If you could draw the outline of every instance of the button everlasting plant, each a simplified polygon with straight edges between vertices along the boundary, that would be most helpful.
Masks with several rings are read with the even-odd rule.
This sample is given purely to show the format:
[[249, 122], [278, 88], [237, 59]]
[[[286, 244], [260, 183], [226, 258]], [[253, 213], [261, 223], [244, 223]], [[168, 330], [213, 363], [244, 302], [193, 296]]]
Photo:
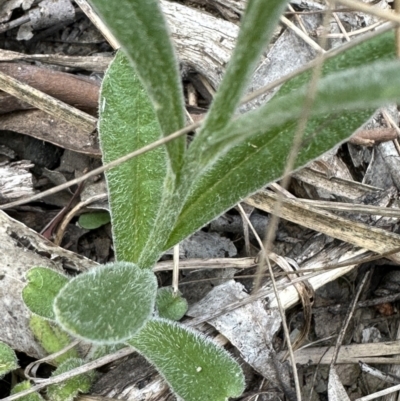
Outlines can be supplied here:
[[[183, 135], [106, 172], [116, 261], [70, 279], [43, 268], [32, 269], [29, 274], [29, 284], [24, 291], [25, 302], [33, 312], [55, 322], [71, 335], [99, 346], [130, 345], [154, 365], [178, 397], [186, 401], [223, 401], [241, 395], [245, 387], [244, 376], [238, 363], [223, 349], [199, 333], [162, 316], [156, 310], [156, 298], [165, 299], [165, 295], [157, 297], [157, 281], [151, 269], [163, 253], [251, 194], [282, 175], [286, 160], [307, 95], [311, 72], [306, 70], [287, 81], [270, 101], [256, 110], [239, 116], [234, 115], [258, 60], [287, 5], [283, 0], [249, 0], [242, 19], [237, 44], [207, 116], [188, 147]], [[165, 22], [157, 0], [91, 0], [92, 4], [122, 46], [109, 67], [102, 84], [99, 111], [99, 135], [104, 164], [108, 163], [182, 129], [185, 124], [184, 105], [178, 65]], [[394, 53], [394, 34], [387, 30], [355, 45], [349, 44], [344, 51], [327, 54], [315, 92], [315, 97], [296, 160], [296, 168], [308, 162], [348, 137], [372, 115], [375, 109], [389, 102], [400, 100], [400, 69]], [[47, 286], [45, 305], [39, 305], [37, 293]]]

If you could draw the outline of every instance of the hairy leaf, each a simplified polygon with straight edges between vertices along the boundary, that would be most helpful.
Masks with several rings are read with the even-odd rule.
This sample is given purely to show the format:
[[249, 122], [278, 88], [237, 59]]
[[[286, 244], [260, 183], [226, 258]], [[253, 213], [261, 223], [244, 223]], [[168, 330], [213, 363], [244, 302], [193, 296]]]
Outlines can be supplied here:
[[[29, 326], [35, 337], [43, 348], [48, 354], [52, 354], [62, 350], [70, 344], [71, 340], [68, 334], [63, 331], [58, 325], [38, 315], [31, 315], [29, 322]], [[55, 363], [59, 364], [70, 358], [79, 356], [77, 350], [73, 348], [54, 359]]]
[[181, 319], [186, 313], [188, 308], [188, 304], [185, 298], [182, 297], [180, 293], [176, 295], [171, 287], [165, 287], [159, 289], [157, 293], [156, 302], [156, 306], [160, 317], [168, 319], [177, 321]]
[[[73, 377], [63, 382], [48, 386], [47, 390], [47, 394], [50, 400], [55, 401], [71, 401], [80, 393], [86, 393], [89, 391], [95, 375], [93, 371], [89, 371], [89, 372]], [[79, 358], [70, 358], [64, 362], [53, 372], [52, 376], [56, 376], [83, 365], [85, 361]]]
[[186, 401], [224, 401], [231, 397], [237, 397], [241, 395], [244, 389], [244, 377], [241, 369], [237, 362], [223, 349], [199, 333], [167, 320], [161, 319], [155, 319], [147, 322], [140, 332], [127, 342], [132, 346], [154, 365], [168, 383], [176, 395]]
[[199, 157], [199, 151], [202, 149], [195, 146], [199, 143], [207, 143], [208, 135], [225, 127], [230, 120], [238, 104], [263, 50], [269, 42], [281, 15], [286, 7], [287, 1], [277, 0], [271, 0], [267, 2], [264, 0], [250, 0], [247, 4], [245, 12], [241, 20], [240, 29], [235, 48], [232, 55], [221, 83], [212, 104], [203, 127], [192, 144], [192, 148], [191, 152], [195, 157]]
[[[26, 390], [30, 389], [32, 386], [30, 382], [31, 381], [26, 380], [24, 381], [19, 383], [14, 386], [11, 391], [11, 395], [13, 395]], [[24, 401], [42, 401], [44, 400], [42, 396], [37, 392], [36, 392], [29, 394], [20, 398], [19, 399], [19, 400]]]
[[[183, 95], [177, 61], [169, 37], [169, 33], [157, 0], [119, 0], [118, 4], [108, 0], [90, 0], [104, 21], [124, 48], [129, 58], [133, 63], [153, 103], [163, 134], [168, 135], [184, 126], [184, 108]], [[183, 137], [167, 144], [168, 154], [173, 171], [178, 174], [181, 166], [185, 150], [185, 139]]]
[[96, 229], [110, 222], [110, 216], [108, 212], [104, 211], [100, 211], [98, 212], [93, 212], [82, 214], [79, 218], [78, 222], [79, 224], [82, 228], [91, 230]]
[[[167, 177], [167, 155], [164, 147], [160, 147], [122, 164], [106, 173], [111, 214], [115, 253], [118, 260], [136, 263], [141, 267], [152, 267], [159, 255], [165, 238], [161, 238], [158, 234], [160, 229], [157, 223], [161, 209], [166, 200], [170, 180]], [[105, 76], [102, 86], [100, 104], [99, 134], [104, 163], [108, 163], [135, 150], [147, 145], [160, 138], [161, 132], [152, 104], [133, 68], [122, 51], [119, 51], [111, 64]]]
[[[164, 249], [169, 248], [268, 183], [279, 178], [284, 170], [287, 155], [292, 143], [298, 119], [302, 112], [303, 100], [310, 74], [304, 73], [286, 83], [271, 101], [256, 111], [248, 113], [231, 122], [225, 129], [215, 134], [210, 142], [214, 145], [209, 149], [207, 166], [203, 166], [204, 173], [192, 183], [192, 187], [176, 225]], [[362, 44], [327, 61], [324, 67], [324, 77], [319, 83], [319, 92], [311, 113], [312, 117], [308, 123], [301, 149], [297, 156], [295, 168], [300, 167], [328, 150], [348, 137], [370, 117], [376, 107], [396, 98], [400, 95], [400, 88], [396, 83], [400, 78], [400, 69], [396, 61], [391, 61], [394, 57], [393, 32], [379, 36], [372, 41]]]
[[69, 279], [65, 276], [51, 269], [43, 267], [34, 267], [27, 272], [27, 277], [28, 283], [24, 288], [22, 292], [22, 297], [27, 307], [34, 313], [40, 316], [51, 320], [55, 319], [53, 308], [53, 303], [55, 298], [61, 289], [68, 283]]
[[54, 310], [57, 321], [64, 329], [73, 335], [97, 343], [109, 344], [121, 342], [133, 336], [150, 317], [154, 309], [157, 286], [156, 278], [151, 271], [139, 268], [134, 264], [126, 262], [115, 262], [94, 269], [78, 276], [70, 281], [60, 292], [54, 301]]
[[0, 342], [0, 378], [1, 378], [6, 374], [11, 371], [18, 368], [17, 358], [15, 353], [11, 347], [10, 347], [6, 344], [2, 342]]

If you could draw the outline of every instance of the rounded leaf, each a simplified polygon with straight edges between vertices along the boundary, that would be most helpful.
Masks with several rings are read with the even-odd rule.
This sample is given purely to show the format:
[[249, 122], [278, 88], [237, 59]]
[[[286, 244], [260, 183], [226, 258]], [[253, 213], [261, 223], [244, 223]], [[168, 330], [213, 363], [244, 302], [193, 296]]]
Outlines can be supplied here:
[[[11, 391], [11, 395], [17, 394], [18, 393], [29, 389], [32, 387], [31, 383], [27, 380], [24, 381], [19, 383], [13, 387]], [[36, 392], [29, 394], [18, 399], [21, 401], [42, 401], [44, 400], [42, 396], [37, 392]]]
[[100, 227], [110, 222], [110, 216], [108, 212], [104, 211], [98, 211], [100, 212], [95, 212], [82, 214], [79, 218], [78, 222], [79, 224], [82, 228], [92, 230]]
[[239, 397], [245, 389], [245, 382], [243, 373], [238, 363], [231, 357], [229, 353], [199, 333], [171, 321], [163, 319], [151, 319], [128, 343], [132, 346], [154, 365], [170, 386], [179, 399], [186, 401], [225, 401], [232, 397]]
[[17, 362], [17, 358], [15, 353], [11, 347], [10, 347], [6, 344], [2, 342], [0, 342], [0, 378], [2, 377], [9, 372], [19, 367]]
[[126, 262], [115, 262], [94, 269], [78, 276], [70, 281], [60, 292], [54, 301], [54, 310], [57, 321], [65, 330], [77, 337], [97, 343], [110, 344], [122, 342], [132, 337], [143, 325], [151, 315], [154, 309], [157, 287], [157, 282], [154, 274], [148, 269], [140, 269], [135, 264]]
[[181, 319], [185, 314], [187, 312], [188, 306], [187, 300], [180, 295], [182, 294], [174, 294], [172, 287], [166, 287], [158, 289], [156, 300], [156, 306], [160, 317], [168, 319], [177, 321]]
[[28, 283], [24, 288], [22, 292], [22, 297], [26, 305], [30, 310], [32, 312], [47, 319], [54, 320], [55, 318], [53, 310], [53, 303], [56, 296], [69, 280], [67, 277], [51, 269], [43, 267], [34, 267], [27, 272], [27, 277]]
[[[89, 372], [73, 377], [63, 382], [52, 385], [47, 388], [47, 394], [50, 400], [55, 401], [71, 401], [80, 393], [87, 393], [89, 390], [94, 378], [94, 372]], [[81, 366], [86, 362], [79, 358], [71, 358], [62, 363], [54, 372], [52, 376], [56, 376]]]

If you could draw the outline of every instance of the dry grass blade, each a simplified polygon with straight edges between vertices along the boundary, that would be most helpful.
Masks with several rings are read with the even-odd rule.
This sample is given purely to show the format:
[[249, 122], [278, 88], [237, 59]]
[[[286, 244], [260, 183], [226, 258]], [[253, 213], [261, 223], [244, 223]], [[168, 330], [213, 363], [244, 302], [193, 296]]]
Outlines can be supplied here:
[[380, 9], [355, 0], [336, 0], [336, 2], [353, 9], [359, 11], [369, 14], [373, 15], [387, 21], [391, 21], [396, 23], [400, 23], [400, 16]]
[[[378, 228], [368, 226], [364, 224], [351, 221], [305, 204], [297, 200], [291, 199], [283, 198], [279, 200], [283, 203], [278, 215], [280, 217], [306, 227], [365, 249], [380, 253], [384, 253], [396, 248], [400, 247], [400, 236]], [[245, 202], [269, 213], [274, 213], [274, 206], [279, 199], [278, 195], [265, 191], [261, 191], [245, 200]]]

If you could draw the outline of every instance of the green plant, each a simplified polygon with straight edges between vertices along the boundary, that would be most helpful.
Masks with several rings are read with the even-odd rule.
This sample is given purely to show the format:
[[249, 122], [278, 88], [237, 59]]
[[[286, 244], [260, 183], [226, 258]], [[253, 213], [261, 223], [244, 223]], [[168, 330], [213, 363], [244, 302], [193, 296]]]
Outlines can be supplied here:
[[2, 342], [0, 342], [0, 379], [6, 374], [11, 371], [18, 368], [18, 365], [17, 358], [14, 351], [6, 344]]
[[[261, 52], [270, 39], [286, 3], [280, 0], [249, 0], [234, 53], [207, 117], [188, 148], [184, 136], [128, 161], [106, 173], [115, 251], [117, 261], [79, 276], [67, 282], [57, 295], [48, 293], [48, 302], [54, 303], [50, 312], [47, 302], [44, 308], [45, 317], [56, 320], [69, 334], [100, 345], [127, 342], [154, 364], [177, 395], [187, 401], [208, 400], [222, 401], [240, 395], [244, 388], [244, 378], [238, 363], [223, 350], [202, 336], [176, 323], [153, 317], [156, 294], [156, 281], [151, 269], [161, 254], [250, 194], [283, 174], [287, 151], [291, 145], [299, 119], [304, 111], [311, 74], [307, 71], [286, 82], [272, 100], [257, 110], [235, 118], [234, 114]], [[184, 112], [181, 85], [175, 56], [157, 0], [122, 0], [117, 3], [106, 0], [91, 0], [94, 5], [123, 47], [116, 55], [104, 78], [100, 102], [99, 132], [104, 164], [168, 135], [184, 126]], [[395, 60], [393, 32], [378, 35], [327, 60], [322, 67], [322, 76], [318, 83], [313, 104], [296, 161], [296, 167], [303, 165], [346, 138], [371, 116], [376, 107], [400, 99], [400, 64]]]

